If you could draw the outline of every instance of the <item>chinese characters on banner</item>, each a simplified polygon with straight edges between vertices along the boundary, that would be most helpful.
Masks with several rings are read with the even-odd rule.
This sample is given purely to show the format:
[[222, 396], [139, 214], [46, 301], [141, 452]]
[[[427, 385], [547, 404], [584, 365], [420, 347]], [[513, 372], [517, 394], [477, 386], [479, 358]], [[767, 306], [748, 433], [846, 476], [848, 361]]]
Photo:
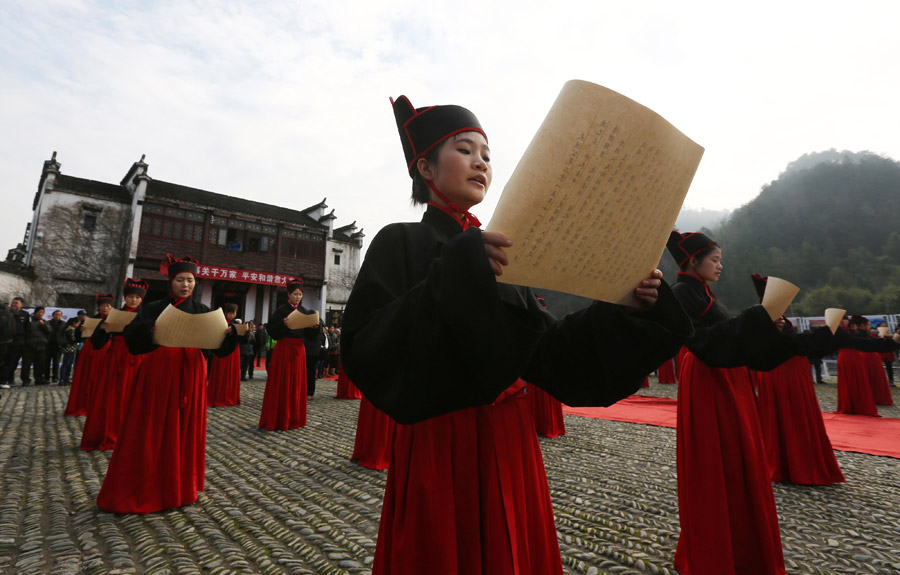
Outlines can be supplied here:
[[[289, 280], [297, 279], [292, 276], [281, 275], [247, 270], [242, 270], [216, 266], [200, 265], [198, 277], [231, 281], [280, 286], [285, 286]], [[160, 273], [167, 276], [167, 262], [163, 261], [160, 268]]]

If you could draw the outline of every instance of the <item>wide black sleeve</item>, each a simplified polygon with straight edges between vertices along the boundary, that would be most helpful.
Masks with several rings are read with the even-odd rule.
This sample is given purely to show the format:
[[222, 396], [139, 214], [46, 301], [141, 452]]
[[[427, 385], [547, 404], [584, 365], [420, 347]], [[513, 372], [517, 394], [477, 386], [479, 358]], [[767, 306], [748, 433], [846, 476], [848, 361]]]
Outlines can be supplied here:
[[152, 329], [158, 316], [162, 312], [162, 308], [155, 302], [140, 306], [137, 312], [137, 317], [124, 327], [123, 334], [125, 341], [130, 353], [134, 355], [139, 355], [149, 353], [160, 347], [153, 342], [153, 336]]
[[584, 310], [570, 314], [548, 326], [523, 374], [525, 380], [540, 387], [564, 403], [573, 406], [598, 405], [607, 406], [637, 391], [646, 376], [676, 354], [693, 332], [691, 322], [667, 284], [663, 283], [659, 290], [659, 299], [649, 311], [631, 313], [621, 306], [597, 301]]
[[[575, 402], [610, 403], [633, 387], [631, 382], [610, 391], [601, 388], [615, 384], [605, 379], [612, 373], [632, 372], [619, 366], [591, 374], [589, 381], [574, 383], [581, 388], [566, 395], [564, 378], [553, 375], [553, 367], [566, 362], [590, 362], [596, 367], [598, 356], [615, 361], [618, 341], [627, 339], [634, 320], [617, 307], [598, 303], [580, 317], [565, 320], [559, 326], [546, 314], [535, 311], [533, 298], [523, 304], [504, 299], [488, 263], [479, 229], [471, 228], [444, 244], [423, 275], [415, 270], [434, 247], [400, 225], [386, 227], [372, 242], [343, 316], [342, 359], [348, 375], [374, 405], [401, 423], [412, 423], [463, 408], [490, 403], [515, 380], [526, 373], [543, 386]], [[603, 345], [575, 342], [604, 321], [620, 319], [628, 325], [613, 337], [608, 326], [599, 336], [586, 339]], [[681, 319], [680, 326], [690, 334], [690, 325], [677, 303], [672, 300], [657, 313], [673, 313]], [[663, 347], [658, 364], [675, 353], [680, 343]], [[641, 378], [657, 366], [638, 366], [634, 371], [642, 371]], [[570, 345], [591, 351], [579, 358]], [[633, 328], [646, 337], [649, 330]], [[587, 368], [572, 373], [584, 374], [592, 371]]]
[[[232, 328], [230, 332], [225, 337], [222, 343], [218, 349], [213, 349], [205, 350], [218, 357], [225, 357], [232, 354], [238, 344], [238, 336], [235, 330]], [[191, 302], [191, 313], [198, 314], [207, 313], [211, 311], [209, 307], [195, 300]]]
[[[277, 340], [285, 337], [300, 338], [316, 333], [317, 328], [297, 329], [291, 330], [284, 324], [284, 320], [294, 310], [290, 305], [282, 305], [274, 310], [270, 316], [268, 321], [266, 330], [271, 338]], [[312, 312], [306, 310], [299, 305], [297, 310], [301, 313], [311, 314]]]
[[796, 355], [803, 355], [803, 348], [797, 339], [781, 332], [770, 318], [767, 311], [760, 304], [745, 310], [737, 317], [710, 325], [695, 328], [695, 332], [686, 345], [702, 362], [711, 367], [729, 368], [746, 366], [755, 371], [770, 371]]
[[103, 329], [100, 329], [98, 325], [93, 332], [90, 338], [90, 342], [92, 346], [95, 350], [100, 350], [110, 341], [111, 335], [110, 333]]

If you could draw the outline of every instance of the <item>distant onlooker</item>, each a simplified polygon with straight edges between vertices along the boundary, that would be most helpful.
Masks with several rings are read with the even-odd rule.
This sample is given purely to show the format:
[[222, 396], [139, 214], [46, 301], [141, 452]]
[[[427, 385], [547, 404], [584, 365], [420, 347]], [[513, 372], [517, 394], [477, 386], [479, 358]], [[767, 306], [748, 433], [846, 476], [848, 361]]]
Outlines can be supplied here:
[[3, 388], [9, 388], [9, 385], [4, 381], [3, 377], [6, 373], [5, 366], [5, 359], [8, 347], [15, 335], [16, 327], [16, 321], [14, 315], [5, 302], [0, 303], [0, 382]]
[[59, 381], [59, 385], [71, 385], [71, 371], [74, 364], [76, 352], [78, 348], [78, 336], [76, 330], [80, 325], [80, 321], [77, 317], [67, 320], [65, 327], [61, 332], [59, 340], [59, 347], [62, 358], [62, 362]]
[[24, 298], [20, 297], [15, 297], [9, 305], [9, 309], [13, 316], [15, 321], [15, 332], [13, 337], [7, 346], [6, 352], [4, 358], [4, 371], [0, 376], [0, 387], [5, 386], [7, 387], [14, 383], [15, 375], [15, 371], [22, 356], [25, 345], [25, 326], [29, 323], [30, 315], [22, 309], [24, 306]]
[[35, 384], [39, 385], [48, 384], [49, 380], [45, 371], [46, 363], [46, 350], [50, 333], [49, 322], [44, 320], [45, 309], [42, 305], [34, 308], [30, 322], [25, 324], [25, 342], [21, 372], [21, 377], [23, 386], [31, 384], [32, 371]]
[[264, 351], [267, 350], [266, 344], [269, 338], [265, 328], [267, 327], [263, 323], [256, 331], [254, 342], [254, 353], [255, 367], [259, 368]]
[[246, 381], [253, 378], [253, 368], [254, 350], [257, 332], [255, 324], [251, 321], [247, 322], [249, 328], [245, 338], [238, 338], [240, 353], [241, 381]]
[[60, 363], [60, 353], [59, 338], [62, 331], [65, 327], [66, 323], [62, 318], [62, 310], [54, 310], [48, 323], [50, 328], [50, 332], [47, 345], [46, 354], [46, 361], [44, 371], [49, 377], [51, 382], [58, 382]]

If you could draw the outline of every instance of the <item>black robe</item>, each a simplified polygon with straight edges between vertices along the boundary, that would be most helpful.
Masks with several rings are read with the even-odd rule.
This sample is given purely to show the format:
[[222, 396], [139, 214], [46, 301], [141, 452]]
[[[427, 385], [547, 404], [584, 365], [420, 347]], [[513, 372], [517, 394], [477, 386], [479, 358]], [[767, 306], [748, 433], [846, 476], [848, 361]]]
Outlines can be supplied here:
[[[284, 323], [284, 320], [295, 310], [288, 302], [280, 306], [273, 311], [270, 316], [266, 327], [266, 331], [271, 338], [277, 340], [285, 337], [302, 338], [306, 340], [314, 339], [318, 331], [317, 327], [290, 330]], [[300, 313], [309, 315], [315, 312], [308, 310], [299, 304], [296, 309]]]
[[599, 301], [558, 321], [543, 309], [529, 289], [497, 282], [486, 257], [480, 229], [470, 228], [462, 233], [458, 223], [439, 210], [429, 206], [421, 223], [392, 224], [380, 231], [371, 244], [351, 294], [343, 320], [342, 359], [348, 375], [374, 405], [400, 423], [413, 423], [465, 408], [489, 404], [520, 377], [540, 387], [567, 405], [608, 405], [637, 391], [646, 375], [678, 351], [692, 331], [691, 323], [665, 283], [659, 288], [659, 299], [652, 310], [632, 313], [620, 306]]

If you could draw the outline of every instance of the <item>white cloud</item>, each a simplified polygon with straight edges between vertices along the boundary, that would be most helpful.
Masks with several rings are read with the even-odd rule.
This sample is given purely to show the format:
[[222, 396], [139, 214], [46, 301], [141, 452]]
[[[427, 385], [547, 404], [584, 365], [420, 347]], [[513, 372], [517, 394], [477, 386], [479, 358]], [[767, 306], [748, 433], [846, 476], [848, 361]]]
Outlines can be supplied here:
[[506, 180], [565, 80], [579, 78], [604, 84], [654, 109], [707, 149], [687, 202], [693, 207], [733, 208], [748, 201], [791, 161], [808, 152], [831, 148], [867, 149], [900, 158], [897, 105], [900, 79], [894, 62], [900, 43], [894, 29], [900, 9], [894, 2], [724, 4], [720, 2], [642, 2], [621, 6], [610, 3], [462, 2], [430, 6], [397, 0], [374, 2], [105, 2], [4, 2], [0, 7], [0, 122], [0, 184], [7, 208], [0, 212], [0, 256], [22, 238], [43, 161], [56, 149], [65, 174], [116, 183], [144, 152], [154, 178], [299, 209], [327, 197], [342, 225], [356, 219], [370, 237], [387, 222], [418, 217], [408, 207], [409, 183], [387, 98], [407, 94], [415, 104], [461, 103], [477, 113], [490, 134], [496, 173], [492, 195], [476, 212], [486, 222]]

